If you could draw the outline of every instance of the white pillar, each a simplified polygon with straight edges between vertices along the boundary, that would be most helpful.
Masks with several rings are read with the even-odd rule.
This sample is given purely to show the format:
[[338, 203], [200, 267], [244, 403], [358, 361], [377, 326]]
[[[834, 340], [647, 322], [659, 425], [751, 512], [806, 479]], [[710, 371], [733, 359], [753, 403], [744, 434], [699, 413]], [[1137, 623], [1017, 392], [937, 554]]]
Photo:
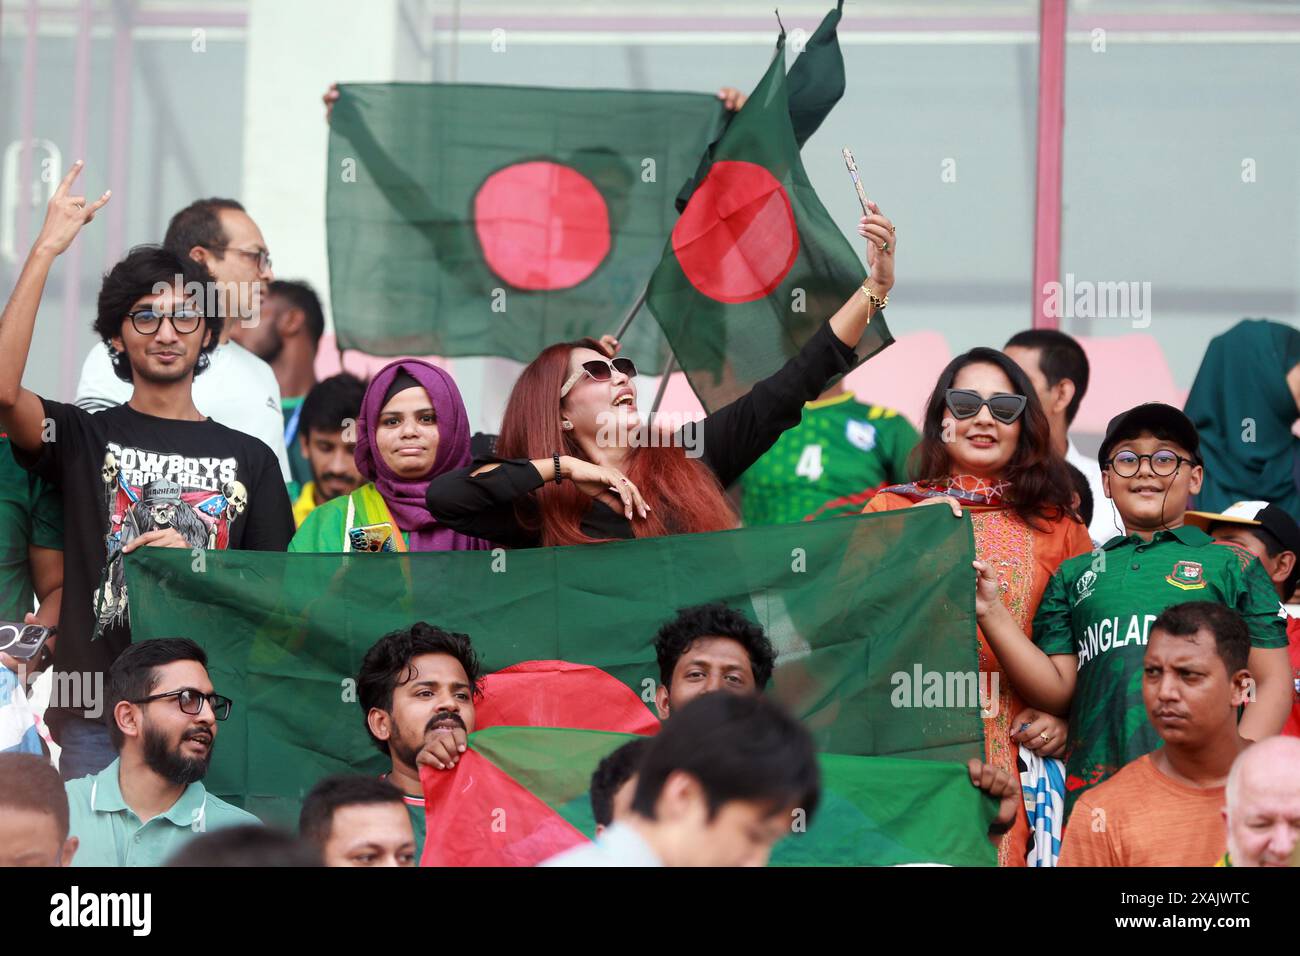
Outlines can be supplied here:
[[329, 298], [325, 227], [325, 203], [328, 132], [321, 97], [331, 82], [380, 82], [415, 78], [401, 75], [403, 68], [419, 70], [419, 61], [408, 54], [397, 0], [286, 0], [259, 0], [248, 5], [244, 116], [243, 193], [240, 199], [261, 228], [272, 254], [278, 277], [307, 280], [316, 288], [329, 316]]

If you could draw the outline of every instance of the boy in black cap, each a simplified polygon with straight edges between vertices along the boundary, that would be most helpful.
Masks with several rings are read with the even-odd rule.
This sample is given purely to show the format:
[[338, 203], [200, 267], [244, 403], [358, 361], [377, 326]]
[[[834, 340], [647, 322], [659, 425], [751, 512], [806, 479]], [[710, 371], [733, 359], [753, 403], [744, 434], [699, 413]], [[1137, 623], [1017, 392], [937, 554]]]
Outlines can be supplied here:
[[1290, 715], [1282, 730], [1282, 734], [1300, 737], [1300, 618], [1290, 603], [1300, 579], [1300, 526], [1281, 506], [1263, 501], [1243, 501], [1234, 503], [1221, 514], [1188, 511], [1184, 520], [1205, 530], [1219, 543], [1226, 543], [1244, 549], [1257, 558], [1268, 574], [1286, 608], [1286, 627], [1289, 644], [1290, 668], [1294, 691]]
[[978, 561], [977, 615], [981, 627], [1013, 685], [1027, 704], [1057, 714], [1071, 713], [1071, 747], [1067, 761], [1067, 811], [1084, 790], [1103, 781], [1127, 763], [1156, 748], [1161, 741], [1146, 716], [1142, 694], [1143, 660], [1149, 627], [1166, 607], [1191, 600], [1215, 601], [1237, 610], [1247, 622], [1252, 644], [1248, 665], [1257, 690], [1239, 726], [1242, 736], [1256, 740], [1280, 731], [1292, 698], [1286, 637], [1273, 585], [1261, 564], [1237, 548], [1213, 547], [1214, 540], [1201, 529], [1183, 523], [1189, 497], [1199, 490], [1203, 477], [1197, 432], [1182, 411], [1160, 403], [1148, 403], [1126, 411], [1110, 421], [1099, 454], [1105, 494], [1112, 500], [1127, 532], [1092, 553], [1064, 561], [1048, 584], [1033, 623], [1033, 643], [1024, 636], [1001, 602], [995, 569]]

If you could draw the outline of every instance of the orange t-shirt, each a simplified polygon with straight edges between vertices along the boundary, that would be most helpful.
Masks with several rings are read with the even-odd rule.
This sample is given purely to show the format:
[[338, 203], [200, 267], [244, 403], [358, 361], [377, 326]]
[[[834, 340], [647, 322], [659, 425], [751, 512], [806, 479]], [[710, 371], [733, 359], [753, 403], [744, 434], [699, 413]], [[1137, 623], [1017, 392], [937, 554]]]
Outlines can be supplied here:
[[1226, 801], [1225, 787], [1196, 788], [1177, 782], [1157, 769], [1150, 752], [1125, 766], [1111, 778], [1084, 793], [1076, 803], [1066, 828], [1059, 860], [1060, 866], [1127, 867], [1158, 866], [1210, 867], [1223, 856], [1226, 846], [1226, 828], [1221, 814]]

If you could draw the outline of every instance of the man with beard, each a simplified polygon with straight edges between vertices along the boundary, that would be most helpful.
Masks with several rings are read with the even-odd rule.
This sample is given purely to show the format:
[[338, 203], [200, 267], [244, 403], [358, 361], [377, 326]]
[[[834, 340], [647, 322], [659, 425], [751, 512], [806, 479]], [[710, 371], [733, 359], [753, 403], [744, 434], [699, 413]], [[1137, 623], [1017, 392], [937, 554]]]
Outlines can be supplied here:
[[201, 782], [208, 768], [217, 733], [217, 722], [228, 718], [232, 701], [214, 693], [206, 668], [206, 654], [196, 643], [180, 637], [136, 642], [123, 651], [111, 667], [107, 718], [110, 736], [119, 756], [102, 771], [66, 784], [70, 813], [69, 833], [80, 841], [73, 866], [159, 866], [185, 843], [206, 832], [237, 825], [260, 823], [256, 817], [207, 793]]
[[355, 683], [368, 734], [379, 748], [391, 758], [391, 770], [384, 776], [403, 793], [416, 838], [416, 860], [422, 856], [426, 832], [425, 801], [419, 766], [427, 765], [443, 771], [455, 767], [467, 747], [467, 736], [475, 730], [475, 698], [480, 696], [480, 663], [467, 635], [448, 631], [421, 621], [407, 629], [387, 633], [367, 652]]
[[[222, 330], [222, 319], [201, 301], [210, 276], [203, 263], [156, 246], [137, 246], [107, 272], [100, 287], [93, 327], [116, 374], [131, 385], [126, 402], [92, 414], [79, 407], [40, 396], [21, 386], [42, 296], [52, 265], [110, 198], [107, 193], [92, 202], [71, 193], [82, 167], [78, 162], [57, 189], [0, 320], [0, 431], [7, 431], [16, 462], [60, 489], [64, 506], [64, 586], [53, 665], [55, 687], [68, 680], [102, 681], [115, 657], [130, 644], [129, 594], [122, 585], [120, 566], [125, 555], [141, 547], [285, 550], [293, 533], [292, 512], [275, 454], [263, 441], [212, 420], [195, 401], [195, 382], [205, 379]], [[99, 712], [70, 706], [69, 695], [57, 695], [45, 718], [61, 750], [60, 768], [66, 781], [101, 771], [115, 755]], [[128, 514], [143, 499], [145, 486], [161, 481], [175, 485], [209, 531], [201, 542], [172, 523], [122, 541]]]

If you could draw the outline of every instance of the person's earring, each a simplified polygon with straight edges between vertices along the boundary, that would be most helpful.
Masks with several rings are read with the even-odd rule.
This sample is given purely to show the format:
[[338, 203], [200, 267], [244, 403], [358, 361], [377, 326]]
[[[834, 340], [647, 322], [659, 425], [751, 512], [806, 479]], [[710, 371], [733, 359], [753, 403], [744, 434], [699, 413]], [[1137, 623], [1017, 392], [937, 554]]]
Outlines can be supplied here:
[[574, 426], [570, 420], [564, 419], [562, 422], [561, 426], [563, 430], [572, 430]]

